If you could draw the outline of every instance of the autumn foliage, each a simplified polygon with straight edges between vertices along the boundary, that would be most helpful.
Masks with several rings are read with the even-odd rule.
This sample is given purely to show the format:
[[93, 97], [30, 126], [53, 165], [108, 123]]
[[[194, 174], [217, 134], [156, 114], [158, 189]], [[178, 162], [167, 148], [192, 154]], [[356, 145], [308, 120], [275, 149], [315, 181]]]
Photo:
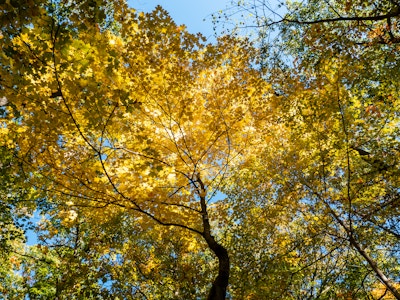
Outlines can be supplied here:
[[[201, 35], [190, 34], [183, 25], [178, 26], [161, 6], [145, 14], [128, 7], [124, 1], [0, 1], [0, 114], [1, 186], [0, 292], [8, 299], [198, 299], [398, 299], [399, 191], [399, 102], [397, 23], [396, 4], [391, 0], [372, 17], [373, 3], [333, 1], [331, 9], [325, 2], [288, 3], [286, 15], [279, 21], [263, 20], [259, 35], [262, 40], [270, 29], [280, 33], [275, 49], [257, 45], [244, 36], [222, 36], [213, 44], [207, 44]], [[38, 240], [28, 246], [25, 239], [26, 231], [34, 232]], [[360, 6], [370, 10], [371, 14], [361, 14]]]

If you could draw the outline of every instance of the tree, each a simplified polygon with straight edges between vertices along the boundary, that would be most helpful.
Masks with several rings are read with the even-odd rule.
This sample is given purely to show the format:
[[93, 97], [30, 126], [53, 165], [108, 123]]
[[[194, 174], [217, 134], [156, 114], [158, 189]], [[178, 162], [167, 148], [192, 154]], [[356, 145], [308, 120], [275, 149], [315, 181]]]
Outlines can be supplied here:
[[31, 299], [51, 298], [68, 299], [72, 297], [82, 297], [92, 299], [107, 299], [111, 298], [130, 299], [177, 299], [199, 297], [203, 298], [216, 267], [210, 250], [204, 251], [205, 245], [200, 236], [182, 234], [180, 229], [163, 230], [161, 226], [156, 225], [143, 230], [142, 226], [132, 219], [129, 211], [114, 216], [108, 222], [100, 224], [88, 219], [83, 213], [71, 222], [59, 222], [55, 210], [59, 208], [55, 206], [54, 212], [46, 211], [55, 217], [44, 219], [39, 225], [39, 245], [31, 246], [29, 257], [25, 258], [20, 269], [26, 280], [24, 287]]
[[[271, 38], [276, 38], [274, 42], [282, 41], [281, 46], [287, 45], [286, 50], [294, 50], [297, 55], [314, 52], [322, 54], [325, 50], [328, 57], [332, 51], [353, 51], [362, 47], [397, 44], [399, 41], [397, 23], [400, 16], [399, 3], [391, 0], [377, 1], [348, 0], [321, 1], [317, 0], [302, 2], [289, 0], [275, 3], [271, 1], [231, 1], [236, 8], [233, 12], [251, 17], [251, 23], [242, 22], [240, 26], [257, 28], [259, 34], [264, 38], [271, 33]], [[265, 42], [266, 50], [272, 46]], [[304, 37], [303, 43], [299, 41], [299, 37]], [[310, 47], [304, 47], [307, 43]]]
[[[0, 293], [6, 297], [13, 298], [23, 297], [23, 290], [20, 284], [23, 281], [17, 272], [21, 263], [20, 256], [24, 254], [24, 246], [26, 239], [25, 232], [33, 227], [29, 220], [35, 209], [34, 193], [31, 189], [24, 186], [23, 179], [20, 173], [21, 169], [19, 164], [15, 157], [19, 150], [13, 144], [6, 127], [0, 127], [0, 134], [4, 141], [0, 147], [0, 179], [1, 183], [0, 190], [0, 225], [1, 229], [0, 236]], [[3, 116], [7, 113], [4, 108], [5, 100], [0, 103], [0, 115]]]
[[[279, 20], [259, 19], [261, 52], [254, 48], [248, 39], [223, 36], [213, 45], [204, 45], [201, 36], [189, 34], [183, 26], [177, 26], [161, 7], [146, 15], [129, 9], [124, 1], [8, 1], [1, 4], [0, 104], [2, 108], [1, 136], [3, 164], [13, 166], [0, 172], [6, 184], [2, 189], [3, 220], [14, 235], [1, 239], [3, 248], [0, 271], [3, 275], [2, 288], [13, 291], [12, 297], [27, 296], [31, 299], [78, 297], [94, 298], [175, 299], [202, 297], [208, 292], [208, 299], [243, 298], [302, 299], [370, 299], [392, 296], [398, 298], [399, 254], [397, 247], [399, 236], [399, 107], [397, 23], [397, 4], [393, 2], [319, 1], [287, 4], [287, 14]], [[44, 217], [36, 225], [39, 244], [24, 248], [19, 216], [35, 211]], [[264, 39], [272, 28], [279, 42], [272, 46]], [[227, 198], [220, 201], [215, 195], [222, 191]]]
[[16, 176], [18, 167], [16, 166], [13, 157], [14, 149], [3, 146], [0, 149], [0, 179], [2, 183], [0, 189], [0, 224], [1, 228], [0, 237], [0, 293], [6, 297], [14, 298], [21, 297], [22, 293], [19, 284], [21, 280], [20, 276], [14, 273], [18, 269], [19, 263], [19, 253], [23, 253], [23, 245], [25, 240], [24, 231], [28, 225], [23, 221], [26, 221], [32, 208], [29, 202], [28, 192], [22, 188], [18, 176]]
[[[249, 170], [257, 170], [265, 180], [256, 185], [262, 189], [256, 195], [265, 195], [265, 202], [257, 205], [268, 208], [278, 205], [284, 206], [292, 221], [317, 230], [316, 234], [324, 238], [316, 241], [320, 258], [329, 257], [335, 260], [339, 257], [339, 265], [351, 265], [345, 275], [335, 278], [318, 271], [316, 276], [321, 283], [335, 285], [339, 282], [344, 289], [340, 294], [355, 297], [370, 297], [378, 284], [371, 279], [371, 272], [385, 287], [388, 293], [399, 299], [400, 295], [397, 288], [398, 272], [397, 268], [398, 254], [396, 246], [398, 242], [398, 217], [397, 204], [399, 200], [398, 188], [398, 130], [399, 88], [396, 80], [398, 76], [397, 37], [398, 5], [395, 1], [311, 1], [302, 3], [288, 1], [282, 14], [273, 19], [264, 14], [269, 8], [268, 2], [260, 2], [260, 6], [244, 4], [256, 18], [255, 27], [259, 29], [266, 76], [272, 83], [280, 100], [275, 108], [276, 120], [280, 130], [278, 136], [273, 135], [263, 155], [258, 155], [264, 166], [256, 159], [249, 161]], [[243, 195], [250, 196], [242, 191], [231, 194], [232, 201], [243, 201]], [[337, 249], [350, 253], [352, 258], [350, 262], [347, 256], [336, 256]], [[276, 44], [268, 44], [267, 35], [276, 36]], [[311, 258], [297, 247], [301, 258]], [[337, 264], [327, 273], [334, 274]], [[298, 232], [297, 226], [289, 232]], [[238, 182], [242, 181], [240, 172]]]
[[[200, 236], [218, 260], [217, 275], [210, 289], [208, 299], [225, 299], [230, 267], [229, 256], [223, 240], [216, 240], [217, 220], [223, 211], [212, 212], [213, 196], [225, 184], [227, 173], [249, 150], [253, 142], [251, 131], [254, 116], [263, 103], [269, 87], [252, 65], [254, 50], [246, 39], [222, 37], [216, 45], [202, 45], [201, 37], [188, 34], [183, 26], [177, 26], [160, 6], [149, 14], [137, 13], [119, 1], [84, 1], [77, 5], [68, 1], [45, 1], [35, 4], [28, 1], [18, 5], [6, 2], [0, 6], [5, 13], [2, 20], [1, 91], [0, 97], [7, 100], [8, 109], [2, 125], [18, 148], [18, 161], [22, 164], [26, 182], [43, 195], [49, 205], [58, 205], [58, 212], [52, 211], [56, 220], [52, 228], [67, 227], [62, 245], [49, 252], [56, 261], [66, 261], [76, 269], [69, 276], [78, 276], [83, 260], [96, 261], [107, 256], [88, 257], [80, 246], [79, 219], [101, 225], [113, 224], [114, 229], [121, 225], [113, 220], [123, 213], [143, 230], [150, 229], [167, 236], [170, 229], [181, 238], [174, 237], [174, 242], [186, 236], [186, 244]], [[61, 269], [52, 267], [50, 271], [55, 281], [52, 293], [58, 295], [58, 280], [65, 279]], [[93, 294], [105, 292], [97, 283], [98, 274], [92, 280]], [[32, 287], [50, 274], [36, 274], [36, 281], [27, 284]], [[57, 237], [58, 232], [49, 230], [50, 236]], [[35, 269], [41, 266], [37, 263], [33, 263]], [[188, 232], [195, 235], [188, 239]]]

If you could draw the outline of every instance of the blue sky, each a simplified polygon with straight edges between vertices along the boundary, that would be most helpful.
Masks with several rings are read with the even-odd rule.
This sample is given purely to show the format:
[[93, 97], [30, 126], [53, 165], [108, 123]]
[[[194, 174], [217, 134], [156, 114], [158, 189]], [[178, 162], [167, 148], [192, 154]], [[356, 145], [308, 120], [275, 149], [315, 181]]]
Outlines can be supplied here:
[[213, 26], [211, 14], [216, 13], [221, 10], [223, 10], [230, 4], [231, 0], [199, 0], [195, 1], [185, 0], [129, 0], [127, 4], [139, 11], [150, 12], [155, 6], [160, 5], [167, 10], [176, 23], [179, 25], [185, 24], [189, 32], [194, 33], [200, 32], [208, 39], [212, 39], [213, 33]]

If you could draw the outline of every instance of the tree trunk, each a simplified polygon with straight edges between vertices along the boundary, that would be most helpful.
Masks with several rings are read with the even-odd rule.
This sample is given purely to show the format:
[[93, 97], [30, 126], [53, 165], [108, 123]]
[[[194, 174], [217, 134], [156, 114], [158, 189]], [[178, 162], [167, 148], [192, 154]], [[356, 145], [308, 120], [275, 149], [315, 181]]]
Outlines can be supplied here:
[[207, 299], [208, 300], [225, 300], [226, 292], [228, 284], [230, 264], [227, 250], [221, 245], [215, 241], [214, 237], [209, 234], [205, 232], [203, 236], [210, 248], [215, 254], [217, 256], [219, 265], [218, 268], [218, 274], [213, 283]]
[[367, 262], [381, 282], [381, 283], [385, 285], [386, 287], [392, 294], [396, 299], [400, 300], [400, 293], [392, 283], [391, 281], [383, 272], [378, 266], [376, 262], [372, 258], [355, 239], [353, 230], [347, 226], [326, 202], [324, 202], [329, 209], [332, 215], [346, 232], [349, 238], [350, 243], [357, 251]]
[[229, 277], [230, 265], [229, 256], [226, 248], [219, 244], [211, 234], [211, 230], [208, 215], [207, 209], [206, 194], [206, 188], [201, 180], [198, 175], [197, 183], [198, 182], [200, 186], [198, 190], [199, 194], [202, 214], [203, 227], [203, 231], [202, 235], [209, 247], [214, 253], [218, 259], [218, 274], [212, 284], [207, 300], [225, 300]]
[[386, 276], [378, 266], [377, 264], [357, 242], [351, 234], [350, 237], [350, 242], [353, 247], [355, 247], [358, 252], [363, 256], [375, 273], [376, 275], [380, 280], [392, 294], [396, 299], [400, 300], [400, 293], [392, 283], [390, 279], [386, 277]]

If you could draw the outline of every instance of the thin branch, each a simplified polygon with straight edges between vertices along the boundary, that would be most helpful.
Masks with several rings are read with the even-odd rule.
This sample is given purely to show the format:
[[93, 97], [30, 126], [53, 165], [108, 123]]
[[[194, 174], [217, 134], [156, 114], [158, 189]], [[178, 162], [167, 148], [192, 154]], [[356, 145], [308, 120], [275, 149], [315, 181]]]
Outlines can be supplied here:
[[386, 14], [374, 16], [360, 16], [346, 17], [330, 18], [314, 20], [306, 21], [284, 18], [280, 21], [274, 22], [275, 24], [284, 22], [291, 23], [307, 25], [322, 23], [331, 23], [343, 21], [376, 21], [385, 20], [389, 18], [396, 17], [400, 16], [400, 9], [397, 7], [390, 12]]
[[336, 84], [337, 102], [341, 118], [341, 121], [344, 134], [345, 134], [346, 152], [347, 181], [346, 183], [347, 191], [348, 211], [349, 233], [352, 237], [353, 233], [352, 222], [352, 208], [351, 185], [351, 175], [350, 152], [350, 144], [348, 131], [344, 111], [341, 100], [339, 82], [340, 74], [338, 70], [338, 76], [335, 83]]
[[[157, 223], [164, 226], [173, 226], [183, 228], [201, 235], [203, 234], [202, 232], [196, 229], [182, 224], [170, 222], [166, 222], [162, 221], [150, 213], [138, 207], [133, 209], [140, 212], [144, 214], [153, 220]], [[126, 206], [118, 204], [115, 204], [121, 207], [127, 208]]]
[[319, 257], [313, 261], [303, 266], [299, 269], [293, 272], [293, 274], [299, 273], [300, 272], [310, 267], [315, 264], [319, 261], [329, 256], [334, 252], [342, 246], [337, 246], [335, 247], [325, 254]]
[[194, 211], [194, 212], [201, 213], [201, 211], [195, 208], [193, 208], [189, 206], [183, 204], [175, 203], [170, 203], [163, 201], [158, 203], [168, 206], [174, 206], [183, 208]]

